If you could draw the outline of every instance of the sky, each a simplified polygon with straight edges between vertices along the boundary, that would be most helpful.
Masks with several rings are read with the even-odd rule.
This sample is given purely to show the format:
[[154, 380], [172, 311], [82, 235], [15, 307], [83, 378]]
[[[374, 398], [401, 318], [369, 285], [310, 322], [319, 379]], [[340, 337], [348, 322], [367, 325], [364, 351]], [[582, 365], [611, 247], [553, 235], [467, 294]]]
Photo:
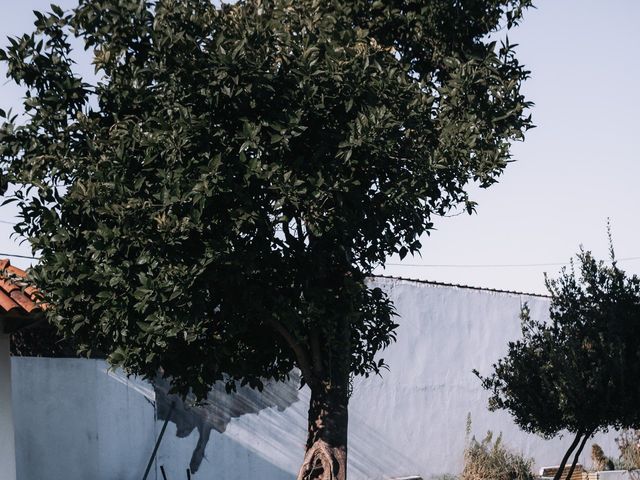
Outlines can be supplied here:
[[[478, 203], [477, 214], [436, 219], [436, 231], [423, 240], [422, 255], [403, 259], [391, 258], [385, 269], [378, 269], [375, 273], [418, 279], [545, 294], [544, 273], [557, 277], [562, 264], [567, 263], [582, 245], [600, 258], [608, 257], [606, 222], [610, 218], [617, 259], [626, 272], [640, 274], [640, 227], [637, 209], [640, 204], [640, 163], [638, 157], [640, 90], [637, 85], [640, 73], [640, 3], [636, 0], [538, 0], [518, 28], [509, 32], [510, 42], [518, 44], [518, 57], [533, 73], [522, 89], [528, 99], [536, 103], [531, 112], [536, 128], [528, 132], [526, 140], [513, 146], [513, 162], [507, 168], [499, 183], [486, 190], [473, 190], [472, 199]], [[48, 10], [49, 1], [27, 0], [12, 2], [7, 2], [0, 17], [0, 44], [6, 44], [6, 37], [31, 30], [33, 9]], [[29, 246], [10, 236], [16, 211], [10, 206], [0, 207], [0, 259], [10, 254], [31, 255]], [[4, 80], [4, 69], [0, 66], [0, 108], [20, 105], [20, 90]], [[31, 260], [10, 257], [13, 265], [27, 267]], [[65, 8], [74, 7], [76, 0], [59, 0], [58, 4]]]

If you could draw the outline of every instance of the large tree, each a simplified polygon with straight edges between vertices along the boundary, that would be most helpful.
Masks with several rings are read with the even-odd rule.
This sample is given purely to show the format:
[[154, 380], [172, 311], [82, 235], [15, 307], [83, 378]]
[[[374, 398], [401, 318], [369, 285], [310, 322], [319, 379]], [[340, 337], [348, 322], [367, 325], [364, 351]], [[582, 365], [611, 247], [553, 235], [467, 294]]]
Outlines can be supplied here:
[[[23, 220], [16, 228], [41, 256], [31, 275], [52, 307], [47, 314], [66, 336], [73, 336], [85, 352], [110, 352], [111, 364], [151, 378], [161, 368], [181, 392], [190, 388], [201, 397], [215, 381], [224, 381], [231, 390], [237, 382], [259, 388], [263, 378], [283, 379], [297, 366], [311, 391], [307, 448], [299, 478], [346, 478], [347, 412], [351, 376], [377, 373], [384, 364], [376, 354], [394, 339], [394, 308], [381, 289], [370, 287], [365, 278], [391, 254], [405, 255], [420, 250], [420, 236], [432, 230], [434, 217], [458, 207], [473, 212], [468, 185], [492, 186], [510, 160], [510, 142], [521, 139], [530, 122], [520, 87], [528, 72], [517, 62], [512, 45], [490, 41], [491, 33], [516, 25], [529, 0], [329, 0], [248, 0], [216, 7], [210, 0], [82, 0], [73, 12], [36, 13], [36, 32], [15, 38], [0, 56], [8, 65], [9, 77], [25, 88], [25, 119], [8, 114], [0, 132], [0, 157], [5, 185], [18, 185], [10, 200], [17, 200]], [[81, 77], [71, 57], [71, 37], [93, 51], [98, 80], [92, 83]]]
[[555, 476], [556, 480], [561, 478], [566, 464], [574, 453], [567, 478], [569, 478], [586, 443], [596, 432], [614, 428], [640, 428], [640, 384], [637, 380], [640, 376], [640, 277], [627, 275], [618, 266], [612, 254], [612, 264], [597, 261], [588, 251], [580, 251], [577, 266], [563, 270], [559, 278], [546, 280], [551, 299], [549, 321], [532, 317], [526, 305], [522, 312], [522, 338], [509, 344], [509, 354], [495, 363], [492, 375], [482, 378], [483, 384], [491, 393], [490, 409], [506, 409], [522, 429], [551, 438], [566, 430], [574, 435]]

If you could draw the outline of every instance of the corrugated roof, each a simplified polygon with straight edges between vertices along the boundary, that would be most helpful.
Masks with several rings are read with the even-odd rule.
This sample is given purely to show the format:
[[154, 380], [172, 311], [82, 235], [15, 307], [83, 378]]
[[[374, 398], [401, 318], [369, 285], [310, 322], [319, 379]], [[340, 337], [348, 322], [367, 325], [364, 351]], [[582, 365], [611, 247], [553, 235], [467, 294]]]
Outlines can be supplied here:
[[27, 276], [25, 271], [11, 265], [9, 259], [0, 259], [0, 318], [4, 320], [11, 320], [12, 329], [20, 328], [20, 321], [24, 321], [25, 326], [35, 320], [38, 320], [42, 315], [42, 307], [38, 302], [35, 289], [26, 285], [25, 281], [20, 281]]
[[498, 293], [503, 293], [515, 295], [521, 295], [545, 298], [550, 298], [549, 295], [508, 290], [474, 286], [433, 281], [414, 279], [404, 277], [384, 275], [374, 275], [373, 278], [379, 278], [405, 281], [410, 282], [433, 285], [435, 286], [450, 287], [483, 291]]

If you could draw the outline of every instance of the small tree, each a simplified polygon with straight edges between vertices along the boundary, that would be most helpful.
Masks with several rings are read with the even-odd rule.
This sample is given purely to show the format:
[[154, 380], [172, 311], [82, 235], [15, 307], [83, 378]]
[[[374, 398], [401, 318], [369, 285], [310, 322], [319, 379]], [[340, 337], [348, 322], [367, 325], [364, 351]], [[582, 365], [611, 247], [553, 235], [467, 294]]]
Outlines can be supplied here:
[[526, 304], [522, 311], [522, 339], [509, 344], [509, 354], [494, 365], [494, 371], [489, 377], [480, 377], [484, 387], [491, 392], [490, 409], [506, 409], [512, 414], [517, 424], [526, 431], [552, 437], [566, 429], [576, 436], [562, 459], [556, 478], [558, 480], [571, 454], [575, 452], [570, 470], [571, 474], [588, 439], [598, 431], [605, 431], [611, 428], [638, 428], [640, 424], [640, 384], [637, 380], [640, 376], [640, 279], [634, 275], [630, 277], [618, 267], [611, 249], [611, 264], [595, 260], [589, 252], [581, 250], [578, 256], [578, 271], [573, 267], [563, 269], [559, 279], [545, 281], [551, 297], [550, 322], [539, 321], [532, 318]]
[[[262, 378], [284, 379], [297, 366], [311, 391], [306, 455], [299, 478], [346, 478], [348, 400], [351, 376], [378, 373], [383, 364], [376, 354], [394, 339], [393, 308], [385, 294], [364, 279], [391, 254], [405, 255], [421, 248], [419, 237], [433, 229], [433, 218], [457, 206], [474, 211], [467, 189], [473, 181], [486, 188], [495, 182], [509, 161], [509, 147], [531, 125], [519, 87], [528, 73], [517, 61], [512, 46], [486, 40], [491, 32], [516, 24], [529, 0], [434, 1], [412, 0], [246, 0], [217, 8], [210, 0], [82, 0], [73, 12], [36, 13], [36, 32], [13, 40], [0, 56], [8, 65], [9, 77], [25, 87], [26, 123], [9, 114], [0, 132], [0, 156], [4, 188], [9, 181], [21, 187], [10, 200], [18, 201], [24, 221], [16, 228], [42, 256], [32, 276], [51, 304], [48, 317], [68, 336], [74, 336], [85, 352], [110, 352], [111, 364], [152, 378], [161, 366], [178, 390], [204, 396], [213, 382], [224, 381], [231, 390], [237, 381], [260, 389]], [[77, 73], [71, 57], [70, 34], [92, 51], [99, 80], [90, 84]]]

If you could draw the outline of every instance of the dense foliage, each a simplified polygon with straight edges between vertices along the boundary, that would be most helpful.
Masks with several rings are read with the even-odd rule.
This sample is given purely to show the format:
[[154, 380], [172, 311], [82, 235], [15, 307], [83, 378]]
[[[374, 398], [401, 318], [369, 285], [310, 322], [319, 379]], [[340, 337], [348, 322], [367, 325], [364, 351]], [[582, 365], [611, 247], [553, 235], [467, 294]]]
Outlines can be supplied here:
[[42, 322], [33, 328], [22, 329], [11, 334], [11, 356], [60, 357], [76, 357], [78, 349], [72, 338], [66, 338], [62, 337], [57, 329], [50, 323]]
[[617, 266], [612, 251], [611, 264], [595, 260], [589, 252], [580, 251], [577, 268], [563, 269], [561, 276], [556, 280], [547, 279], [547, 285], [551, 298], [550, 321], [546, 322], [532, 318], [526, 305], [522, 312], [522, 339], [510, 343], [508, 355], [497, 362], [491, 375], [482, 379], [484, 387], [491, 391], [490, 408], [508, 410], [524, 430], [552, 437], [566, 429], [577, 436], [565, 458], [565, 462], [573, 449], [577, 449], [576, 459], [587, 439], [598, 431], [605, 431], [610, 428], [640, 428], [640, 411], [636, 408], [640, 401], [640, 385], [636, 380], [640, 374], [640, 277], [627, 275]]
[[[296, 365], [313, 391], [337, 389], [345, 415], [349, 375], [377, 373], [383, 364], [375, 355], [394, 339], [394, 309], [384, 293], [367, 285], [365, 278], [390, 255], [419, 251], [420, 236], [432, 230], [434, 217], [459, 206], [473, 212], [474, 204], [466, 192], [472, 182], [486, 188], [495, 182], [510, 159], [509, 147], [531, 125], [520, 87], [528, 72], [517, 62], [512, 45], [488, 41], [488, 34], [517, 23], [529, 0], [390, 0], [247, 0], [219, 7], [208, 0], [81, 0], [73, 12], [36, 13], [36, 32], [12, 40], [0, 57], [8, 65], [9, 77], [25, 88], [25, 120], [7, 113], [0, 134], [0, 161], [3, 191], [12, 183], [24, 221], [16, 228], [41, 256], [32, 276], [51, 304], [50, 319], [68, 336], [75, 336], [84, 352], [109, 351], [112, 364], [151, 377], [161, 366], [181, 391], [191, 387], [201, 397], [214, 381], [224, 380], [231, 389], [237, 380], [259, 388], [262, 377], [281, 379]], [[72, 61], [70, 37], [93, 51], [98, 81], [88, 83]]]
[[[519, 86], [525, 75], [508, 44], [499, 49], [484, 40], [508, 8], [510, 21], [519, 15], [522, 2], [472, 2], [470, 11], [454, 2], [356, 2], [282, 1], [244, 2], [219, 9], [202, 0], [152, 2], [103, 0], [82, 2], [74, 13], [37, 13], [36, 32], [16, 39], [0, 56], [8, 64], [10, 77], [25, 87], [26, 124], [19, 124], [14, 116], [4, 124], [0, 137], [5, 179], [32, 187], [16, 192], [25, 221], [18, 227], [42, 256], [34, 275], [56, 307], [54, 320], [67, 333], [83, 339], [87, 349], [114, 351], [111, 362], [150, 375], [160, 365], [192, 387], [209, 384], [225, 372], [238, 379], [285, 375], [295, 361], [268, 323], [275, 319], [301, 338], [310, 327], [331, 326], [335, 292], [321, 280], [336, 268], [349, 273], [334, 288], [351, 290], [348, 308], [359, 313], [353, 317], [353, 369], [360, 374], [376, 368], [372, 354], [387, 342], [393, 325], [387, 300], [379, 290], [368, 290], [362, 278], [391, 253], [418, 250], [420, 234], [431, 228], [431, 217], [469, 199], [464, 188], [471, 179], [490, 186], [507, 163], [509, 140], [520, 138], [528, 123]], [[90, 86], [76, 73], [70, 55], [69, 33], [94, 50], [100, 81]]]

